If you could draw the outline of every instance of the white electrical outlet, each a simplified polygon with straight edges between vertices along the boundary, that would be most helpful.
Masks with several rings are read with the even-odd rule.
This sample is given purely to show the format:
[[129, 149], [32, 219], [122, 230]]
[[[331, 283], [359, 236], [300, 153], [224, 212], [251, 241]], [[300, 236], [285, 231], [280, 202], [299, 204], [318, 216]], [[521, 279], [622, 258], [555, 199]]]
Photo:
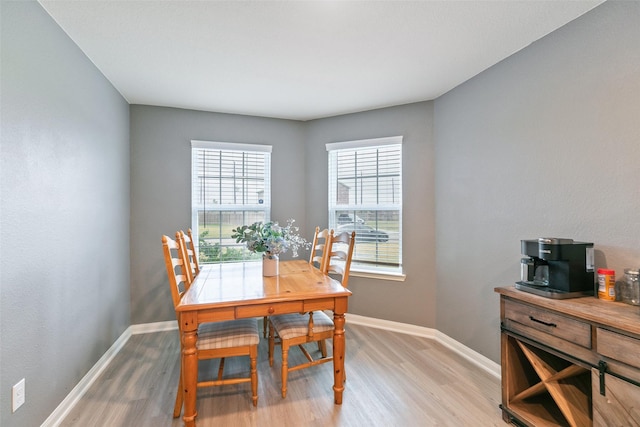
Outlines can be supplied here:
[[16, 384], [12, 388], [12, 412], [15, 412], [19, 407], [25, 403], [25, 379], [23, 378]]

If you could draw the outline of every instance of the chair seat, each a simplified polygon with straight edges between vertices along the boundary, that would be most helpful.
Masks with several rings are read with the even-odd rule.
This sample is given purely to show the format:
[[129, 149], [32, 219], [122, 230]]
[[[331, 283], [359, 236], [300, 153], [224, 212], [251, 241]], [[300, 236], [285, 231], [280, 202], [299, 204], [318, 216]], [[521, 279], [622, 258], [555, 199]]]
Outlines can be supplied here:
[[256, 345], [259, 343], [259, 337], [257, 319], [241, 319], [221, 322], [206, 323], [199, 326], [198, 334], [197, 346], [199, 350], [215, 349], [237, 347]]
[[[197, 381], [195, 386], [200, 387], [220, 386], [250, 382], [253, 406], [257, 406], [258, 394], [257, 356], [259, 340], [257, 319], [243, 319], [221, 322], [204, 323], [198, 326], [196, 346], [198, 350], [197, 355], [197, 360], [220, 359], [217, 378], [204, 381]], [[162, 242], [165, 264], [169, 281], [174, 308], [177, 308], [184, 293], [188, 291], [192, 281], [199, 271], [195, 254], [192, 247], [191, 256], [186, 248], [186, 244], [184, 232], [177, 231], [175, 241], [166, 235], [162, 235]], [[224, 378], [224, 361], [226, 357], [248, 356], [250, 365], [249, 375], [244, 377]], [[184, 403], [182, 362], [180, 365], [180, 374], [173, 414], [174, 419], [180, 415]], [[184, 343], [181, 341], [181, 351], [184, 351]], [[179, 331], [182, 336], [183, 331], [179, 323]], [[176, 316], [180, 323], [179, 314], [176, 310]], [[194, 262], [193, 272], [191, 258]], [[182, 272], [176, 271], [178, 266]]]
[[[309, 316], [306, 314], [293, 313], [295, 314], [290, 314], [278, 315], [270, 317], [273, 326], [277, 332], [279, 337], [284, 340], [308, 335], [309, 329]], [[334, 329], [334, 324], [331, 318], [321, 311], [313, 311], [313, 332], [318, 333], [328, 331]]]

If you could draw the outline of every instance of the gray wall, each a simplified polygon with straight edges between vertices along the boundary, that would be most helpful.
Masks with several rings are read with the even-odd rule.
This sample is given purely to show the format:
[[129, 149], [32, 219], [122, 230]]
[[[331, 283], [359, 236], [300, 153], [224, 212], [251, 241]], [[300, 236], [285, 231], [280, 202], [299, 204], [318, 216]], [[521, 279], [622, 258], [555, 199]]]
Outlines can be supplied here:
[[350, 277], [349, 286], [353, 293], [349, 305], [349, 312], [365, 316], [435, 328], [436, 299], [435, 264], [434, 169], [433, 102], [423, 102], [312, 121], [308, 122], [306, 141], [307, 222], [311, 227], [328, 225], [328, 172], [326, 143], [403, 135], [403, 265], [407, 277], [405, 282]]
[[292, 216], [305, 234], [309, 234], [304, 227], [305, 210], [304, 137], [304, 123], [294, 121], [194, 111], [170, 108], [133, 105], [131, 109], [131, 287], [131, 322], [135, 324], [171, 320], [175, 320], [175, 312], [172, 305], [161, 248], [161, 234], [174, 236], [176, 230], [189, 228], [191, 219], [190, 203], [191, 143], [191, 139], [225, 142], [267, 144], [273, 146], [272, 159], [272, 201], [271, 218], [283, 223]]
[[640, 267], [640, 162], [640, 3], [609, 1], [435, 100], [437, 265], [437, 329], [494, 360], [499, 361], [499, 305], [493, 287], [511, 285], [519, 278], [520, 239], [548, 236], [567, 237], [595, 243], [597, 267], [607, 266], [622, 275], [624, 267]]
[[133, 324], [175, 319], [159, 243], [161, 234], [173, 235], [177, 229], [187, 229], [190, 225], [190, 168], [192, 139], [228, 142], [273, 144], [272, 165], [272, 219], [283, 221], [290, 217], [295, 218], [304, 236], [311, 238], [315, 225], [327, 225], [327, 155], [325, 143], [336, 141], [398, 135], [404, 135], [404, 161], [411, 178], [404, 181], [404, 258], [408, 279], [405, 283], [356, 278], [349, 280], [355, 296], [350, 300], [350, 311], [358, 314], [431, 327], [435, 326], [435, 231], [433, 197], [433, 152], [432, 129], [433, 103], [426, 102], [307, 122], [303, 122], [137, 105], [131, 106], [131, 230], [131, 318]]
[[[0, 331], [1, 337], [0, 360], [0, 423], [3, 427], [40, 425], [129, 325], [129, 120], [127, 103], [86, 57], [36, 2], [3, 2], [1, 6], [1, 106], [2, 111], [0, 225]], [[11, 386], [26, 377], [26, 404], [11, 414]]]

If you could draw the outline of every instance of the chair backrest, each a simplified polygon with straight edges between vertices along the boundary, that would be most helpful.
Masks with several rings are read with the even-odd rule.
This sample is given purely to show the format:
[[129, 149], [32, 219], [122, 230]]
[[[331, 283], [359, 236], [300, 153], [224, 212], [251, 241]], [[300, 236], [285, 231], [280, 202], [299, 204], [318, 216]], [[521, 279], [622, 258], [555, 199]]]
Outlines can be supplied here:
[[[176, 308], [179, 303], [182, 296], [188, 289], [191, 282], [187, 274], [188, 268], [185, 268], [183, 257], [180, 253], [182, 250], [178, 242], [163, 234], [162, 241], [165, 264], [169, 281], [174, 308]], [[175, 271], [179, 267], [181, 271]]]
[[193, 257], [192, 261], [195, 267], [196, 275], [200, 272], [199, 264], [198, 259], [198, 255], [196, 251], [196, 247], [194, 239], [193, 240], [192, 230], [189, 228], [187, 232], [188, 241], [186, 241], [187, 245], [187, 248], [191, 250], [193, 255]]
[[326, 273], [331, 273], [340, 274], [342, 277], [341, 283], [346, 288], [348, 284], [350, 269], [355, 242], [356, 231], [350, 233], [346, 231], [335, 235], [332, 229], [328, 239], [328, 245], [325, 263]]
[[315, 266], [317, 266], [321, 271], [326, 272], [325, 258], [327, 245], [327, 240], [329, 236], [329, 230], [327, 229], [322, 230], [317, 226], [315, 230], [313, 241], [311, 248], [311, 252], [310, 256], [309, 263]]
[[189, 282], [192, 282], [197, 275], [198, 275], [200, 271], [194, 244], [192, 239], [191, 230], [189, 229], [187, 234], [181, 230], [176, 233], [176, 240], [181, 248], [182, 250], [181, 254], [183, 258], [185, 265], [189, 265], [191, 267], [187, 271], [189, 275]]

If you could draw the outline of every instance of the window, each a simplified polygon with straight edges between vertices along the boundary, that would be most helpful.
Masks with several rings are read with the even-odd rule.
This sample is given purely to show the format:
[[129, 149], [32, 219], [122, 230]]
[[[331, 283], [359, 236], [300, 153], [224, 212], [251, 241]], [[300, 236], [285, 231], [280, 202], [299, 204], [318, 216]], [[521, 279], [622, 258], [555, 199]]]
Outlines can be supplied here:
[[352, 263], [352, 271], [367, 271], [378, 273], [401, 274], [402, 268], [402, 136], [394, 137], [326, 144], [329, 157], [329, 227], [339, 232], [356, 230], [356, 241]]
[[270, 168], [271, 146], [263, 145], [192, 141], [192, 229], [200, 263], [215, 263], [260, 258], [255, 254], [248, 252], [243, 244], [238, 244], [230, 237], [233, 229], [244, 224], [250, 224], [257, 221], [268, 222], [270, 217]]

